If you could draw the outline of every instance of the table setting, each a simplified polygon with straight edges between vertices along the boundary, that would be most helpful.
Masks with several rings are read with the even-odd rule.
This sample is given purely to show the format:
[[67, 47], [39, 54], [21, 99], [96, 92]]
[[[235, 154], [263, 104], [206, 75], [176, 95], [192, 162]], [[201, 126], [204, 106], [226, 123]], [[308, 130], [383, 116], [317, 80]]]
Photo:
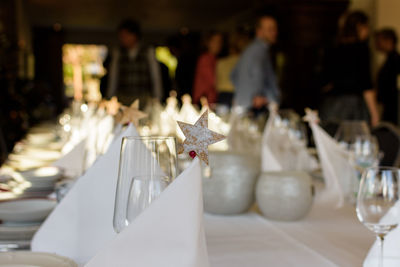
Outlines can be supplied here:
[[[271, 266], [400, 266], [398, 250], [399, 233], [396, 227], [400, 219], [399, 204], [399, 169], [378, 167], [382, 155], [376, 141], [365, 126], [340, 126], [336, 137], [330, 136], [319, 124], [318, 112], [307, 109], [304, 119], [293, 111], [271, 107], [266, 120], [249, 116], [237, 106], [228, 114], [210, 110], [206, 102], [201, 110], [192, 105], [189, 96], [184, 96], [180, 110], [175, 94], [171, 93], [165, 107], [155, 103], [141, 111], [137, 100], [129, 106], [123, 106], [114, 98], [99, 105], [76, 103], [61, 115], [57, 124], [44, 124], [35, 128], [18, 144], [6, 163], [0, 170], [0, 252], [0, 266], [140, 266], [208, 267]], [[310, 126], [316, 153], [309, 149], [306, 123]], [[362, 133], [342, 134], [350, 128], [363, 129]], [[373, 232], [379, 237], [375, 242]]]

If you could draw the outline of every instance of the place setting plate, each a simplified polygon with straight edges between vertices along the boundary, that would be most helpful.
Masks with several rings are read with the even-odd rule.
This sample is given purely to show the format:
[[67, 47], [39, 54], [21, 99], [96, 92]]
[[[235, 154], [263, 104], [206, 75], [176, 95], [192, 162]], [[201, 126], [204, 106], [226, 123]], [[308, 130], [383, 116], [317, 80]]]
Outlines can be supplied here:
[[33, 133], [27, 134], [26, 139], [28, 143], [36, 145], [40, 145], [48, 143], [55, 140], [56, 137], [54, 133], [50, 132], [46, 132], [42, 133]]
[[29, 159], [34, 159], [49, 162], [55, 161], [61, 157], [61, 152], [57, 151], [41, 149], [42, 148], [31, 148], [18, 152], [17, 152], [10, 154], [8, 158], [15, 161]]
[[6, 165], [18, 171], [26, 171], [31, 169], [43, 167], [49, 164], [48, 163], [48, 162], [36, 159], [30, 158], [21, 158], [17, 160], [14, 159], [14, 160], [11, 159], [7, 160]]
[[57, 202], [53, 200], [47, 199], [18, 199], [20, 200], [15, 200], [0, 202], [0, 219], [4, 224], [15, 223], [24, 223], [39, 222], [43, 221], [54, 208], [57, 204]]
[[57, 203], [55, 200], [45, 199], [18, 199], [8, 201], [0, 202], [0, 219], [2, 223], [0, 223], [0, 248], [7, 246], [9, 244], [13, 245], [17, 241], [29, 241], [39, 228], [41, 224], [55, 207]]
[[25, 240], [31, 240], [36, 231], [40, 228], [40, 223], [31, 224], [27, 223], [28, 224], [0, 224], [0, 248], [2, 244], [6, 244], [13, 243], [16, 241]]
[[18, 251], [14, 252], [4, 252], [0, 253], [0, 267], [56, 267], [54, 266], [61, 267], [77, 267], [78, 265], [71, 259], [54, 254], [25, 251]]
[[43, 167], [35, 169], [24, 171], [19, 173], [22, 177], [24, 180], [29, 181], [32, 185], [32, 187], [44, 188], [48, 187], [54, 187], [55, 183], [63, 176], [63, 172], [60, 168], [51, 166], [47, 167]]

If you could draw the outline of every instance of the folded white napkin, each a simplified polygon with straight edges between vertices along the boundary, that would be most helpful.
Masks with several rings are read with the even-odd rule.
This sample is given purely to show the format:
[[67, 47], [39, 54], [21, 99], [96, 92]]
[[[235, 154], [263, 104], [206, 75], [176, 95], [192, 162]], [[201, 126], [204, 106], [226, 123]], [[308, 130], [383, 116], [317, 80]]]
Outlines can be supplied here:
[[[178, 119], [177, 120], [188, 123], [193, 124], [194, 124], [200, 115], [196, 108], [192, 105], [190, 97], [185, 95], [183, 98], [183, 103], [178, 115]], [[178, 138], [182, 140], [186, 139], [185, 138], [184, 134], [178, 126], [175, 119], [175, 121], [176, 133]]]
[[[384, 244], [384, 250], [383, 267], [396, 267], [400, 266], [400, 228], [397, 227], [385, 237]], [[374, 267], [378, 266], [380, 251], [379, 243], [375, 242], [371, 248], [364, 262], [364, 267]], [[393, 221], [389, 218], [395, 215], [395, 219], [399, 217], [400, 209], [400, 202], [397, 202], [395, 206], [391, 208], [389, 212], [381, 221], [383, 224], [386, 220], [391, 221], [390, 225]]]
[[88, 130], [88, 134], [86, 138], [86, 146], [85, 165], [85, 169], [89, 168], [96, 160], [98, 156], [102, 154], [106, 150], [108, 145], [107, 140], [110, 134], [112, 134], [113, 129], [114, 125], [114, 118], [110, 115], [103, 117], [97, 118], [91, 123], [96, 123]]
[[98, 154], [103, 154], [107, 151], [110, 144], [110, 138], [113, 134], [114, 126], [114, 117], [110, 115], [106, 115], [99, 123], [97, 129], [96, 146], [96, 150]]
[[290, 138], [288, 129], [281, 127], [276, 127], [274, 124], [276, 117], [280, 115], [271, 110], [269, 118], [265, 127], [262, 139], [262, 147], [261, 151], [262, 159], [262, 171], [265, 172], [275, 171], [296, 170], [311, 171], [318, 168], [318, 164], [315, 158], [308, 153], [306, 143], [294, 138]]
[[79, 117], [73, 119], [74, 121], [75, 122], [71, 122], [71, 140], [70, 140], [72, 143], [81, 141], [82, 139], [87, 138], [87, 137], [93, 130], [97, 128], [98, 123], [101, 119], [101, 117], [97, 116], [93, 109], [93, 107], [89, 107], [87, 111], [82, 113]]
[[96, 161], [94, 165], [79, 179], [57, 207], [49, 216], [38, 231], [34, 237], [31, 246], [33, 251], [39, 251], [55, 253], [71, 258], [80, 263], [85, 263], [110, 241], [116, 235], [113, 229], [113, 218], [115, 194], [118, 174], [118, 168], [120, 151], [122, 138], [125, 136], [135, 136], [139, 135], [131, 124], [128, 128], [115, 138], [108, 151]]
[[85, 156], [86, 144], [86, 138], [82, 140], [81, 140], [75, 147], [64, 155], [59, 159], [53, 163], [51, 164], [54, 166], [64, 169], [65, 173], [66, 176], [71, 177], [77, 177], [83, 173], [84, 169]]
[[262, 169], [263, 172], [274, 171], [282, 171], [283, 169], [282, 165], [279, 162], [271, 149], [271, 143], [274, 139], [271, 132], [273, 131], [273, 125], [274, 117], [276, 116], [275, 114], [271, 112], [265, 127], [262, 139], [261, 159], [262, 167], [261, 165]]
[[163, 136], [167, 136], [176, 135], [178, 127], [176, 121], [179, 120], [179, 115], [177, 111], [171, 107], [167, 106], [165, 110], [160, 113], [160, 118], [158, 126], [159, 133]]
[[203, 208], [200, 161], [197, 157], [186, 170], [173, 181], [153, 203], [113, 240], [84, 266], [91, 267], [126, 267], [130, 266], [151, 267], [209, 267], [203, 224]]
[[189, 123], [195, 123], [200, 114], [196, 109], [191, 103], [191, 101], [184, 101], [182, 105], [181, 109], [179, 113], [179, 119], [184, 122]]
[[110, 140], [113, 136], [114, 120], [112, 116], [108, 115], [100, 120], [95, 120], [96, 124], [92, 125], [92, 129], [88, 130], [87, 136], [81, 136], [79, 143], [76, 139], [72, 139], [65, 145], [74, 147], [71, 149], [59, 159], [51, 165], [63, 168], [65, 171], [67, 176], [72, 177], [76, 177], [82, 174], [96, 160], [98, 155], [104, 153], [108, 148], [111, 142]]
[[325, 184], [325, 189], [316, 197], [319, 198], [319, 202], [331, 203], [337, 207], [341, 207], [344, 203], [345, 196], [352, 194], [355, 179], [357, 179], [355, 170], [349, 162], [349, 155], [347, 151], [342, 148], [339, 144], [320, 127], [317, 122], [318, 118], [314, 111], [307, 111], [306, 119], [309, 122], [316, 145], [323, 173]]

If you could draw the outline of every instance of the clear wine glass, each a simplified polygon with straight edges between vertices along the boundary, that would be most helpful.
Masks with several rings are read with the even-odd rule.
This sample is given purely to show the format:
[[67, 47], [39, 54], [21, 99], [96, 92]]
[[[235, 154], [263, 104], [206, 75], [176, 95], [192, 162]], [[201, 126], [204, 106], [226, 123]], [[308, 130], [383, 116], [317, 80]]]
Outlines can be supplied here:
[[115, 202], [113, 223], [114, 229], [118, 233], [124, 229], [130, 223], [145, 209], [151, 204], [177, 175], [177, 160], [176, 143], [174, 137], [124, 137], [122, 143], [121, 148], [118, 179]]
[[352, 149], [351, 148], [350, 146], [355, 142], [357, 137], [360, 136], [368, 136], [370, 135], [370, 131], [368, 125], [365, 121], [344, 121], [342, 122], [341, 122], [337, 131], [335, 135], [335, 139], [338, 141], [341, 146], [348, 150]]
[[399, 199], [399, 189], [400, 169], [388, 167], [372, 167], [365, 170], [360, 185], [357, 200], [357, 208], [356, 208], [358, 219], [370, 230], [374, 232], [378, 241], [380, 246], [379, 263], [379, 267], [383, 267], [383, 246], [385, 236], [399, 224], [400, 220], [400, 214], [399, 210], [400, 206]]
[[358, 171], [362, 174], [366, 168], [371, 167], [377, 166], [379, 162], [379, 146], [376, 137], [369, 135], [359, 135], [361, 136], [356, 136], [353, 144], [351, 144], [351, 157], [352, 157], [351, 161]]
[[375, 167], [379, 165], [379, 160], [380, 155], [379, 150], [379, 146], [376, 137], [369, 135], [361, 135], [354, 138], [354, 143], [350, 144], [349, 156], [349, 160], [355, 171], [354, 179], [352, 181], [352, 194], [355, 195], [351, 197], [352, 201], [356, 199], [359, 187], [360, 182], [362, 175], [367, 168], [371, 167]]
[[143, 175], [145, 176], [134, 176], [131, 182], [127, 203], [126, 218], [128, 222], [132, 221], [144, 210], [150, 205], [152, 201], [156, 199], [169, 184], [169, 179], [164, 179], [167, 177], [160, 176], [149, 179], [149, 176]]
[[350, 204], [355, 204], [358, 192], [361, 175], [366, 167], [371, 167], [366, 164], [367, 158], [371, 156], [373, 144], [372, 143], [373, 141], [368, 124], [364, 121], [353, 121], [342, 121], [339, 126], [338, 130], [336, 131], [335, 138], [341, 147], [348, 152], [348, 160], [354, 169], [354, 172], [350, 173], [348, 177], [344, 178], [346, 190], [346, 199]]
[[300, 142], [305, 145], [307, 145], [307, 129], [305, 124], [297, 113], [289, 109], [284, 110], [279, 110], [275, 118], [274, 122], [274, 126], [281, 129], [282, 132], [288, 133], [289, 138], [296, 142]]

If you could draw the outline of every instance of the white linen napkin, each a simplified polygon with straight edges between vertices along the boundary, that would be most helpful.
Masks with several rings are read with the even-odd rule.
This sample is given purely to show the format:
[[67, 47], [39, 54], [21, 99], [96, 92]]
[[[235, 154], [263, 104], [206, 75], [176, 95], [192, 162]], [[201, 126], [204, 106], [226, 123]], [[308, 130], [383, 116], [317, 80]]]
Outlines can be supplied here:
[[263, 172], [274, 171], [282, 171], [283, 169], [282, 165], [278, 162], [277, 158], [274, 155], [270, 148], [270, 143], [274, 141], [271, 132], [272, 131], [274, 118], [276, 114], [272, 112], [271, 112], [265, 127], [262, 139], [261, 158], [262, 170]]
[[77, 181], [73, 187], [49, 216], [35, 235], [31, 245], [33, 251], [38, 251], [54, 253], [74, 259], [78, 263], [85, 263], [92, 257], [108, 242], [116, 235], [113, 229], [113, 218], [115, 193], [118, 175], [118, 169], [121, 141], [124, 136], [136, 136], [138, 135], [133, 125], [129, 125], [128, 128], [115, 138], [108, 151], [96, 161], [94, 165], [81, 177]]
[[90, 167], [97, 158], [99, 154], [103, 154], [108, 148], [111, 142], [110, 139], [113, 135], [114, 121], [113, 116], [107, 115], [99, 121], [95, 120], [96, 124], [88, 131], [87, 136], [82, 137], [81, 141], [76, 144], [76, 140], [72, 140], [67, 145], [71, 145], [74, 147], [71, 149], [59, 159], [51, 165], [60, 167], [64, 169], [68, 177], [76, 177], [80, 175], [89, 167]]
[[82, 140], [75, 146], [75, 147], [56, 161], [52, 163], [52, 166], [60, 167], [61, 168], [65, 171], [65, 175], [68, 177], [77, 177], [83, 173], [84, 169], [85, 156], [86, 142], [86, 138]]
[[191, 98], [187, 96], [185, 97], [184, 95], [183, 99], [183, 103], [181, 109], [179, 113], [179, 120], [180, 120], [187, 123], [193, 123], [196, 121], [200, 114], [192, 104], [191, 102]]
[[178, 128], [176, 121], [180, 119], [179, 114], [177, 110], [175, 105], [173, 106], [172, 104], [168, 103], [165, 109], [160, 114], [160, 118], [158, 127], [160, 135], [165, 136], [176, 135]]
[[114, 117], [110, 115], [106, 115], [99, 123], [97, 127], [96, 148], [97, 153], [99, 154], [103, 154], [107, 151], [110, 144], [110, 140], [109, 142], [110, 136], [114, 135], [113, 134], [114, 126]]
[[201, 177], [201, 169], [199, 159], [195, 158], [188, 168], [171, 183], [156, 200], [113, 240], [84, 266], [91, 267], [126, 267], [130, 266], [153, 267], [209, 267], [203, 224], [203, 207]]
[[275, 111], [271, 110], [267, 123], [265, 127], [262, 139], [262, 147], [261, 151], [262, 159], [262, 171], [265, 172], [277, 171], [294, 170], [312, 171], [318, 168], [318, 164], [315, 158], [308, 153], [306, 143], [294, 138], [289, 137], [289, 131], [283, 127], [279, 128], [274, 125], [274, 121], [278, 115]]
[[114, 120], [111, 115], [104, 116], [106, 117], [97, 118], [90, 123], [96, 123], [89, 129], [86, 141], [85, 170], [89, 168], [96, 160], [99, 155], [103, 154], [104, 150], [106, 150], [107, 142], [106, 142], [109, 135], [113, 132]]
[[[396, 267], [400, 266], [400, 228], [398, 227], [393, 230], [394, 231], [389, 232], [385, 238], [384, 243], [384, 250], [383, 267]], [[379, 243], [376, 241], [371, 248], [364, 262], [363, 267], [373, 267], [378, 266], [379, 259], [380, 249]], [[392, 207], [385, 217], [380, 221], [384, 224], [386, 219], [394, 218], [399, 217], [400, 209], [400, 202], [398, 201], [394, 207]], [[396, 217], [390, 217], [394, 215]]]
[[[190, 96], [189, 95], [185, 95], [181, 98], [183, 103], [178, 115], [178, 119], [177, 120], [187, 123], [194, 124], [199, 116], [200, 116], [200, 114], [197, 110], [192, 104], [191, 101], [192, 101]], [[175, 120], [175, 122], [176, 132], [177, 136], [180, 140], [184, 140], [186, 138], [176, 122]]]
[[307, 109], [305, 119], [309, 122], [316, 145], [322, 169], [325, 185], [325, 189], [316, 197], [319, 198], [319, 202], [332, 203], [338, 208], [343, 206], [345, 196], [352, 194], [354, 179], [356, 174], [354, 169], [349, 162], [349, 153], [345, 150], [330, 136], [318, 125], [318, 115], [313, 111]]

